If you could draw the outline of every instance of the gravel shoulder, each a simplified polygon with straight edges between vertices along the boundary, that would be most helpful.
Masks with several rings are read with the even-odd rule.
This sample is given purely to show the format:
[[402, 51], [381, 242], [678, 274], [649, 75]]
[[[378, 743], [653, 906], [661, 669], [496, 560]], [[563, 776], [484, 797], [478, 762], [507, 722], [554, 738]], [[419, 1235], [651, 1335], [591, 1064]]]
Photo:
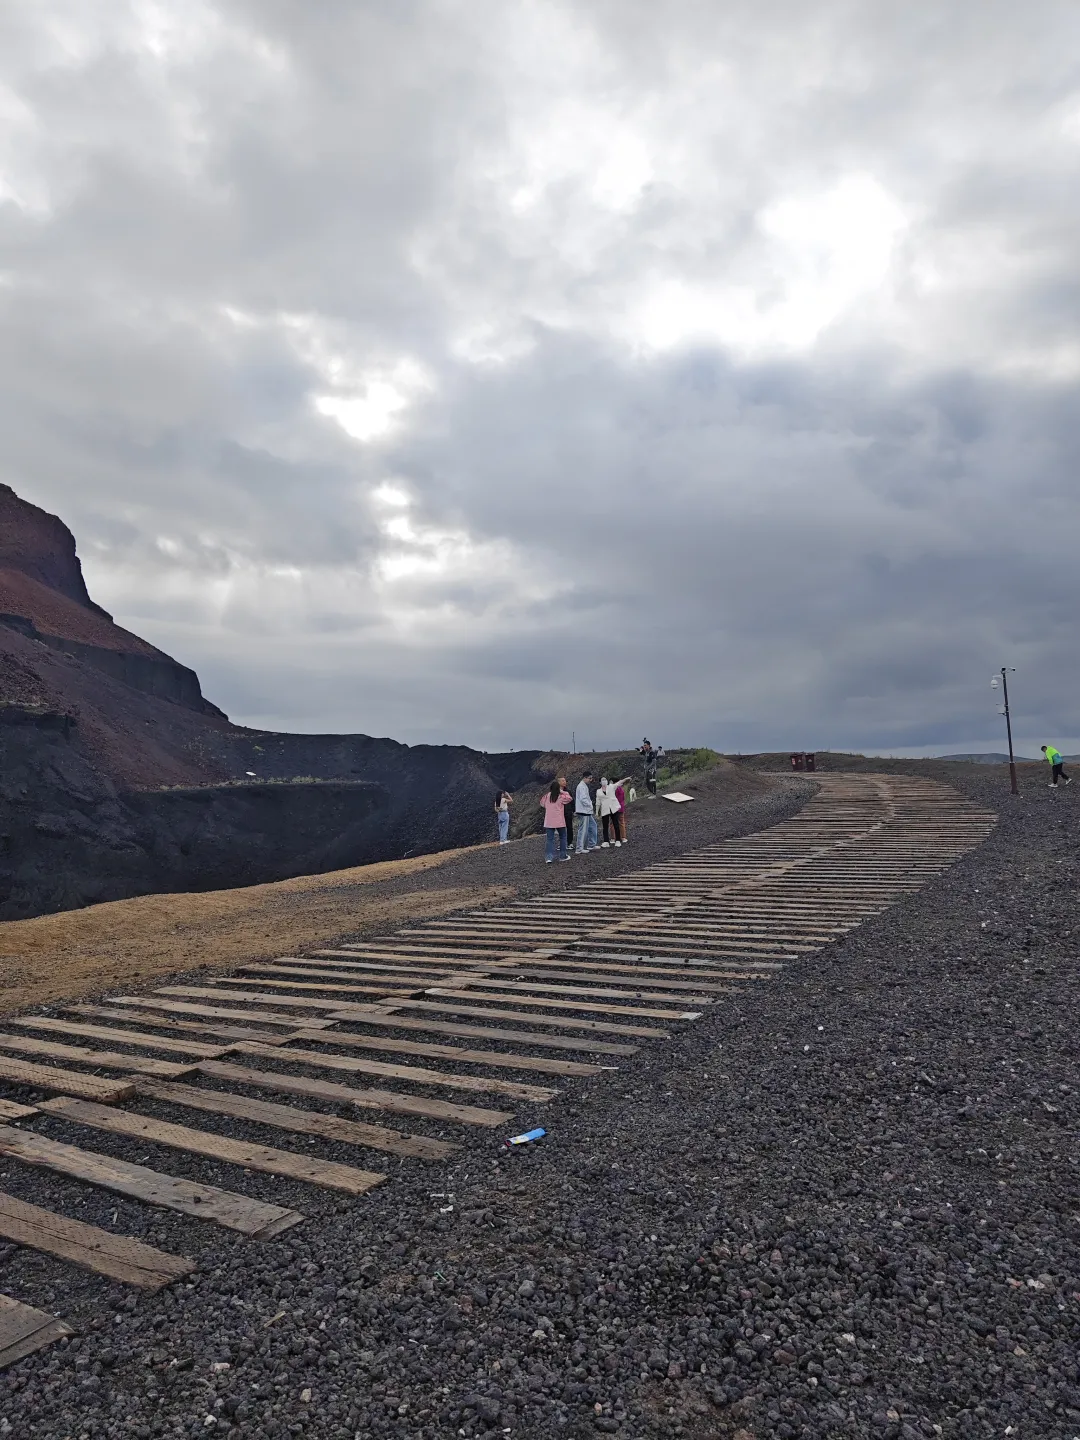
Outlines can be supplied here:
[[[1080, 1434], [1076, 987], [1078, 787], [1053, 794], [1033, 777], [1015, 802], [993, 767], [909, 765], [901, 771], [945, 778], [1001, 816], [991, 839], [925, 888], [757, 989], [739, 994], [672, 1040], [622, 1062], [619, 1074], [569, 1085], [542, 1118], [551, 1132], [542, 1145], [502, 1152], [494, 1135], [475, 1137], [450, 1164], [403, 1175], [357, 1203], [324, 1201], [318, 1220], [272, 1242], [244, 1247], [203, 1238], [195, 1280], [146, 1299], [89, 1278], [71, 1297], [87, 1333], [0, 1376], [0, 1411], [13, 1435], [398, 1437], [495, 1436], [755, 1437], [1070, 1436]], [[516, 875], [540, 840], [455, 860], [481, 885], [505, 859], [508, 885], [581, 882], [578, 867], [693, 848], [705, 811], [659, 803], [630, 850]], [[0, 1281], [9, 1293], [62, 1310], [71, 1273], [24, 1251], [8, 1251]], [[745, 803], [743, 819], [798, 802], [790, 780], [781, 792]], [[156, 1220], [161, 1237], [179, 1243], [194, 1222]], [[289, 1186], [273, 1186], [278, 1203], [296, 1203]]]

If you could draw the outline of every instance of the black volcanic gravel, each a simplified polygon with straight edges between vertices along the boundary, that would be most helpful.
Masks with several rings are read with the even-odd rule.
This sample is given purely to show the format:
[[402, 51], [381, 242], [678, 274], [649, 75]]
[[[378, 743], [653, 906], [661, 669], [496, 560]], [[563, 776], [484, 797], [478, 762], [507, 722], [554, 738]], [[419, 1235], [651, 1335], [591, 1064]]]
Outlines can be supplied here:
[[[892, 1437], [1080, 1435], [1076, 985], [1078, 807], [1080, 791], [1051, 794], [1033, 779], [1013, 802], [996, 770], [952, 766], [949, 777], [1002, 816], [991, 840], [920, 892], [769, 982], [717, 1006], [710, 1017], [622, 1063], [618, 1074], [563, 1086], [564, 1098], [513, 1123], [544, 1122], [551, 1133], [539, 1146], [507, 1152], [485, 1131], [445, 1166], [380, 1160], [394, 1179], [359, 1202], [251, 1175], [242, 1188], [306, 1209], [313, 1221], [267, 1244], [247, 1243], [208, 1226], [11, 1169], [2, 1185], [29, 1195], [66, 1194], [65, 1210], [157, 1241], [200, 1260], [194, 1280], [148, 1297], [9, 1246], [0, 1282], [6, 1292], [74, 1315], [84, 1335], [17, 1364], [0, 1378], [0, 1433], [14, 1437], [287, 1436], [321, 1437], [568, 1436]], [[108, 1150], [140, 1158], [115, 1136]], [[299, 1136], [270, 1141], [300, 1149]]]

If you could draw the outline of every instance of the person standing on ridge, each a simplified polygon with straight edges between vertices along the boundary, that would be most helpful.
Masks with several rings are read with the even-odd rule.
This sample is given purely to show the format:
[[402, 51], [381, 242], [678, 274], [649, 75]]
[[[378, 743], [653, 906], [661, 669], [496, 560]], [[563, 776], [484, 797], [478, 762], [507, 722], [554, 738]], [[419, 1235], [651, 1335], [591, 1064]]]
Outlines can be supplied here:
[[1071, 777], [1065, 776], [1063, 758], [1060, 752], [1052, 745], [1042, 745], [1041, 750], [1052, 769], [1052, 779], [1049, 783], [1050, 788], [1057, 788], [1059, 777], [1064, 780], [1065, 785], [1071, 784]]
[[572, 803], [571, 797], [557, 778], [551, 784], [548, 791], [541, 799], [540, 803], [544, 811], [544, 827], [546, 834], [545, 862], [549, 864], [554, 861], [557, 847], [560, 851], [559, 857], [560, 861], [569, 861], [566, 843], [566, 806]]
[[494, 808], [498, 827], [499, 845], [508, 844], [510, 817], [510, 807], [514, 801], [508, 791], [502, 790], [497, 795]]
[[590, 821], [593, 815], [593, 802], [589, 786], [592, 775], [592, 771], [586, 771], [576, 788], [574, 805], [575, 813], [575, 848], [581, 855], [590, 851]]

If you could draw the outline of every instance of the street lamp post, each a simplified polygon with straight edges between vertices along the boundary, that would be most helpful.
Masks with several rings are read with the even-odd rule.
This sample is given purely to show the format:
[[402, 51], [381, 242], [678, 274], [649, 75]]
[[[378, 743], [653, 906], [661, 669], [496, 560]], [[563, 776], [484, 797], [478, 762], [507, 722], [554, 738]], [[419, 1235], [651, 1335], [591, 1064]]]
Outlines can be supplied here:
[[[1009, 760], [1011, 787], [1011, 794], [1019, 794], [1014, 754], [1011, 727], [1011, 719], [1008, 696], [1007, 681], [1007, 671], [1015, 672], [1015, 667], [1001, 667], [1000, 675], [1003, 692], [1003, 713], [1006, 721], [1009, 755]], [[992, 687], [996, 689], [997, 681], [996, 676], [992, 682]]]

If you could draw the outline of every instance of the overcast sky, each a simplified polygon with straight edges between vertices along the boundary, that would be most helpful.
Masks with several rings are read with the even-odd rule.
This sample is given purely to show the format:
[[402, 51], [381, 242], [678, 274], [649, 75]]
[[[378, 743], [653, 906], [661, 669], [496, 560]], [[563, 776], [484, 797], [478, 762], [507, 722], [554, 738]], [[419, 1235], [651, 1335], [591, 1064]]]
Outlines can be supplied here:
[[723, 747], [1004, 748], [990, 674], [1012, 664], [1020, 741], [1078, 747], [1080, 236], [1080, 9], [1070, 0], [915, 0], [902, 6], [838, 0], [591, 0], [40, 0], [0, 6], [0, 477], [75, 529], [92, 593], [119, 621], [199, 670], [207, 693], [241, 723], [298, 730], [351, 730], [492, 748], [604, 746], [653, 738]]

